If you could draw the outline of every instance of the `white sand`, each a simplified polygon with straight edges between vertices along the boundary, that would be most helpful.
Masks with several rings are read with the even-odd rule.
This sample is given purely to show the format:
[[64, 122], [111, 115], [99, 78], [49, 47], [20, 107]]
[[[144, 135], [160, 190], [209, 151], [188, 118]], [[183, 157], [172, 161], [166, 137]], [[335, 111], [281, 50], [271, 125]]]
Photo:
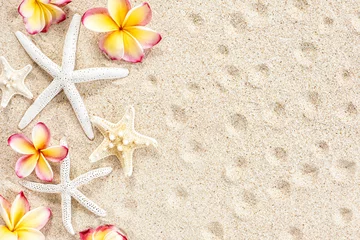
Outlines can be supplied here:
[[[108, 216], [103, 219], [96, 217], [78, 204], [73, 203], [73, 224], [76, 232], [110, 222], [125, 230], [131, 240], [160, 239], [230, 239], [360, 239], [360, 181], [359, 170], [360, 148], [360, 79], [360, 1], [346, 1], [284, 0], [280, 1], [227, 1], [213, 0], [175, 1], [149, 0], [153, 11], [153, 19], [149, 26], [163, 34], [163, 41], [150, 51], [142, 64], [115, 63], [108, 60], [98, 50], [97, 41], [101, 35], [89, 31], [82, 27], [77, 57], [77, 68], [101, 66], [123, 66], [130, 69], [130, 77], [120, 80], [78, 84], [78, 88], [90, 113], [115, 122], [121, 118], [127, 105], [134, 105], [137, 113], [136, 127], [139, 132], [157, 139], [160, 145], [158, 150], [151, 148], [137, 151], [134, 156], [134, 175], [130, 178], [125, 177], [115, 156], [92, 165], [87, 158], [103, 139], [97, 130], [93, 143], [87, 139], [63, 93], [56, 97], [24, 132], [28, 135], [37, 121], [43, 121], [51, 128], [55, 145], [63, 135], [68, 139], [72, 161], [72, 178], [97, 167], [110, 166], [115, 170], [109, 177], [85, 186], [80, 190], [108, 211]], [[34, 68], [26, 83], [37, 97], [52, 79], [31, 61], [12, 33], [16, 30], [24, 31], [24, 25], [16, 10], [20, 0], [0, 1], [1, 34], [0, 55], [4, 55], [13, 67], [20, 68], [31, 62]], [[17, 124], [31, 102], [20, 96], [14, 98], [7, 109], [0, 113], [0, 194], [12, 200], [21, 188], [13, 168], [19, 155], [7, 147], [7, 138], [17, 131]], [[81, 13], [94, 6], [106, 6], [106, 0], [91, 1], [75, 0], [67, 8], [69, 13], [67, 21], [50, 29], [49, 33], [32, 37], [33, 41], [51, 58], [60, 65], [64, 36], [73, 13]], [[69, 235], [62, 226], [60, 196], [41, 194], [25, 190], [32, 207], [49, 206], [53, 211], [54, 217], [43, 231], [49, 240], [66, 239], [79, 239]], [[57, 182], [60, 165], [53, 164]]]

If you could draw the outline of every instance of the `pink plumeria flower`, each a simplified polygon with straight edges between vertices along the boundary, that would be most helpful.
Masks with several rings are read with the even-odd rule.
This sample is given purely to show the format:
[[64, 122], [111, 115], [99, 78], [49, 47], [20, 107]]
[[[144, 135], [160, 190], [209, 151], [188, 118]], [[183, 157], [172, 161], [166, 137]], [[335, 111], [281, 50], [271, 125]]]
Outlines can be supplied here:
[[112, 225], [105, 225], [99, 227], [95, 229], [89, 229], [82, 232], [80, 232], [80, 239], [83, 240], [127, 240], [126, 236], [123, 232]]
[[40, 32], [47, 32], [51, 25], [59, 23], [66, 19], [66, 15], [64, 11], [60, 7], [64, 6], [70, 3], [73, 0], [23, 0], [21, 4], [19, 5], [18, 10], [19, 13], [23, 18], [27, 32], [32, 35], [36, 34]]
[[30, 211], [30, 207], [27, 199], [21, 191], [17, 196], [12, 204], [11, 204], [4, 198], [0, 195], [0, 214], [6, 225], [0, 225], [0, 239], [5, 240], [45, 240], [45, 237], [40, 231], [48, 222], [52, 214], [51, 210], [49, 208], [41, 207], [34, 209]]
[[33, 128], [32, 135], [32, 141], [22, 134], [15, 134], [9, 137], [8, 143], [11, 148], [17, 152], [25, 155], [19, 158], [16, 164], [15, 170], [18, 177], [23, 178], [28, 176], [32, 173], [34, 169], [38, 178], [44, 181], [51, 182], [53, 179], [53, 172], [47, 160], [54, 162], [60, 162], [67, 156], [68, 152], [68, 148], [62, 146], [58, 146], [48, 147], [50, 140], [50, 132], [46, 125], [40, 122]]
[[144, 49], [148, 49], [154, 46], [160, 42], [162, 38], [160, 34], [154, 31], [149, 28], [145, 27], [151, 20], [152, 16], [152, 12], [148, 3], [144, 3], [133, 8], [132, 9], [129, 0], [108, 0], [108, 8], [96, 8], [88, 10], [82, 17], [82, 22], [87, 29], [97, 32], [108, 33], [100, 40], [99, 45], [100, 49], [112, 60], [123, 60], [136, 63], [141, 62], [144, 56]]

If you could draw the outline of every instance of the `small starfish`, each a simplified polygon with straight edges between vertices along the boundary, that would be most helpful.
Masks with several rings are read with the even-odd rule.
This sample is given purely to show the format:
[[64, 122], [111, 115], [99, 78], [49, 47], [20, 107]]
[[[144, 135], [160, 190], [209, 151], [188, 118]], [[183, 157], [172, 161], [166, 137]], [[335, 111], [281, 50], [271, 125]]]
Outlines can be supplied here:
[[[76, 200], [83, 206], [90, 211], [95, 214], [102, 217], [106, 216], [106, 211], [102, 209], [97, 205], [80, 192], [77, 188], [97, 178], [109, 175], [112, 171], [112, 167], [101, 168], [93, 170], [87, 173], [80, 176], [73, 180], [70, 180], [70, 158], [68, 154], [61, 164], [60, 171], [61, 179], [61, 183], [57, 185], [51, 184], [44, 184], [21, 180], [20, 184], [29, 189], [35, 191], [45, 193], [57, 193], [61, 194], [62, 202], [62, 215], [63, 223], [66, 229], [70, 234], [74, 235], [75, 233], [71, 223], [71, 199], [72, 197]], [[67, 147], [66, 139], [61, 139], [61, 145]]]
[[132, 161], [133, 157], [133, 153], [135, 149], [142, 148], [151, 144], [156, 148], [158, 144], [155, 139], [142, 135], [136, 132], [134, 128], [135, 111], [133, 107], [128, 107], [126, 110], [125, 115], [116, 125], [103, 119], [95, 116], [91, 119], [97, 129], [101, 132], [104, 137], [103, 141], [97, 149], [91, 154], [90, 158], [91, 162], [95, 162], [100, 160], [108, 156], [115, 155], [121, 162], [124, 172], [127, 176], [131, 176], [133, 171], [133, 165]]
[[3, 71], [0, 77], [0, 88], [2, 91], [2, 98], [1, 105], [4, 109], [8, 104], [13, 96], [17, 94], [21, 95], [29, 99], [33, 99], [33, 95], [30, 91], [25, 85], [24, 81], [27, 76], [32, 70], [32, 66], [28, 65], [20, 70], [15, 70], [10, 66], [5, 57], [1, 56], [0, 59], [3, 66]]
[[89, 139], [93, 139], [94, 135], [89, 116], [83, 101], [78, 91], [75, 86], [75, 83], [89, 82], [101, 79], [116, 79], [126, 77], [129, 73], [128, 69], [118, 68], [94, 68], [79, 70], [74, 70], [75, 64], [77, 43], [80, 27], [81, 15], [75, 14], [71, 23], [66, 37], [64, 46], [62, 66], [60, 67], [52, 61], [35, 46], [25, 35], [20, 32], [16, 32], [16, 35], [21, 44], [31, 58], [43, 69], [54, 78], [50, 85], [44, 90], [27, 111], [19, 123], [19, 128], [22, 129], [26, 127], [45, 107], [61, 90], [64, 90], [65, 94], [69, 100], [82, 127]]

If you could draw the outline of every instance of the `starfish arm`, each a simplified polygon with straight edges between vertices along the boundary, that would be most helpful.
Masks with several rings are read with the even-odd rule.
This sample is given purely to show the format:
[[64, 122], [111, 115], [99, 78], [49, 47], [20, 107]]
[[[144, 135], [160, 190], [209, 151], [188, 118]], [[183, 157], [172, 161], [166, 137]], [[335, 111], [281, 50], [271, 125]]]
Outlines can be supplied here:
[[44, 90], [26, 112], [19, 124], [19, 128], [22, 129], [26, 127], [44, 108], [61, 90], [62, 88], [59, 83], [55, 80], [53, 80], [49, 86]]
[[[61, 163], [60, 168], [60, 174], [61, 182], [64, 184], [70, 182], [70, 153], [68, 153], [68, 154], [65, 158]], [[60, 145], [68, 148], [68, 144], [67, 143], [66, 138], [62, 138], [60, 141]]]
[[93, 170], [82, 175], [78, 177], [72, 181], [72, 186], [75, 188], [88, 183], [93, 180], [97, 178], [106, 176], [110, 174], [112, 172], [112, 168], [110, 167], [104, 167], [106, 168], [101, 168]]
[[7, 87], [4, 87], [3, 91], [2, 89], [2, 94], [1, 107], [6, 108], [8, 105], [11, 99], [15, 94], [15, 93], [6, 89], [5, 88]]
[[59, 193], [61, 192], [61, 188], [59, 185], [49, 184], [43, 184], [23, 180], [19, 181], [19, 183], [26, 188], [33, 191], [45, 193]]
[[93, 116], [91, 119], [92, 122], [97, 129], [105, 136], [107, 136], [108, 132], [109, 131], [114, 128], [115, 128], [116, 125], [106, 120], [96, 116]]
[[69, 85], [67, 85], [64, 89], [64, 91], [70, 102], [79, 121], [85, 133], [90, 140], [94, 139], [94, 135], [92, 127], [88, 113], [80, 94], [73, 83]]
[[63, 193], [61, 194], [62, 202], [62, 218], [63, 224], [65, 228], [71, 235], [75, 235], [75, 232], [72, 225], [71, 220], [71, 195], [70, 195], [67, 193]]
[[121, 161], [121, 166], [122, 164], [124, 174], [129, 177], [132, 175], [133, 171], [133, 153], [135, 149], [134, 148], [130, 148], [130, 149], [125, 150], [122, 152], [117, 153], [117, 156], [120, 161]]
[[106, 215], [106, 211], [102, 209], [96, 204], [90, 200], [78, 190], [76, 189], [72, 191], [72, 195], [80, 204], [93, 213], [101, 217], [105, 217]]
[[18, 31], [15, 34], [21, 44], [30, 57], [44, 70], [53, 77], [56, 77], [60, 72], [60, 67], [52, 61], [44, 54], [33, 44], [31, 40], [30, 40], [22, 33]]
[[128, 76], [129, 72], [127, 69], [121, 68], [89, 68], [91, 69], [76, 70], [73, 74], [74, 83], [78, 83], [94, 81], [103, 79], [104, 80], [111, 80], [116, 79], [123, 78]]
[[93, 163], [98, 161], [109, 156], [113, 155], [114, 154], [110, 151], [109, 151], [108, 147], [110, 143], [108, 140], [104, 139], [104, 140], [96, 149], [90, 156], [89, 158], [92, 163], [93, 161]]
[[134, 141], [135, 139], [135, 144], [134, 148], [136, 149], [138, 148], [142, 148], [146, 146], [153, 145], [155, 147], [159, 146], [158, 145], [158, 142], [153, 138], [143, 135], [139, 133], [134, 130], [133, 135]]
[[66, 35], [63, 52], [62, 69], [64, 72], [73, 71], [75, 67], [76, 56], [77, 44], [79, 33], [81, 20], [81, 16], [79, 14], [75, 14], [70, 24], [68, 31]]
[[16, 72], [21, 75], [21, 77], [22, 81], [20, 82], [18, 86], [18, 90], [19, 90], [21, 95], [25, 96], [26, 98], [31, 99], [33, 98], [33, 94], [30, 91], [26, 86], [25, 83], [25, 79], [30, 72], [32, 71], [32, 66], [30, 65], [28, 65], [22, 69]]
[[3, 66], [3, 71], [6, 72], [12, 72], [14, 71], [8, 62], [5, 57], [1, 56], [0, 55], [0, 59]]

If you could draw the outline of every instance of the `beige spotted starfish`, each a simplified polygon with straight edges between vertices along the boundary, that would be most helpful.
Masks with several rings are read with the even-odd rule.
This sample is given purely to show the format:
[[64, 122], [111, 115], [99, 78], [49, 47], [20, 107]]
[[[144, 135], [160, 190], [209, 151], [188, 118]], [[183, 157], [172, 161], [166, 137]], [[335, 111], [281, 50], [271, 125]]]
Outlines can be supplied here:
[[91, 154], [90, 158], [91, 162], [95, 162], [100, 160], [106, 157], [114, 155], [119, 159], [123, 168], [125, 175], [131, 176], [133, 171], [133, 153], [135, 149], [141, 148], [152, 145], [156, 148], [158, 144], [155, 139], [145, 136], [135, 131], [134, 127], [135, 111], [133, 107], [128, 107], [126, 110], [125, 115], [119, 122], [115, 124], [107, 121], [99, 117], [93, 117], [92, 121], [96, 128], [101, 132], [104, 137], [104, 139], [100, 146]]
[[32, 70], [32, 66], [28, 65], [23, 68], [19, 70], [14, 70], [3, 56], [1, 55], [0, 60], [3, 66], [3, 71], [0, 77], [0, 88], [2, 92], [2, 98], [1, 105], [4, 109], [8, 104], [13, 96], [17, 94], [21, 95], [29, 99], [33, 99], [33, 95], [30, 91], [25, 85], [24, 81], [27, 76]]

